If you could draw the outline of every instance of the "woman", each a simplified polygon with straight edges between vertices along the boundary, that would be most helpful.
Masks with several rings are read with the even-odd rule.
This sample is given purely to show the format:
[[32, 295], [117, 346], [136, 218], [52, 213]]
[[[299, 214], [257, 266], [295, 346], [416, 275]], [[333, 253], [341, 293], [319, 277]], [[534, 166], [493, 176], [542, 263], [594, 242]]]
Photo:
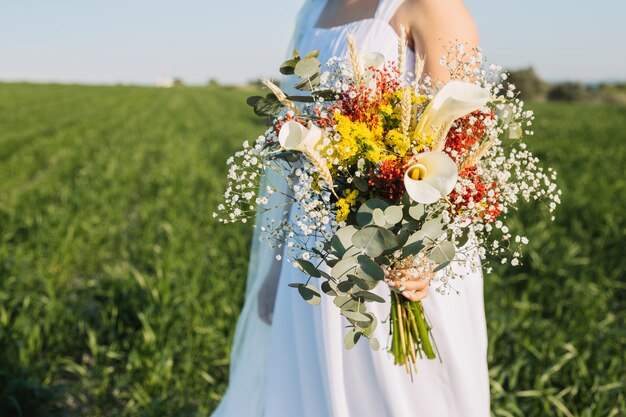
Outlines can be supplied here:
[[[285, 417], [413, 416], [438, 417], [470, 416], [475, 417], [489, 416], [489, 386], [486, 358], [487, 345], [481, 272], [477, 271], [454, 285], [460, 294], [443, 295], [429, 290], [426, 281], [405, 282], [406, 296], [415, 300], [424, 299], [424, 308], [433, 325], [433, 333], [442, 361], [420, 361], [413, 382], [402, 367], [395, 366], [385, 350], [373, 351], [364, 343], [349, 351], [343, 348], [345, 325], [335, 306], [326, 300], [317, 308], [306, 304], [288, 284], [292, 282], [303, 282], [305, 278], [293, 265], [272, 260], [279, 254], [265, 249], [265, 243], [259, 244], [254, 236], [246, 301], [238, 323], [231, 361], [230, 386], [214, 417], [248, 416]], [[462, 0], [308, 0], [302, 10], [294, 38], [294, 47], [304, 53], [318, 48], [322, 62], [335, 55], [345, 55], [347, 33], [353, 33], [360, 50], [381, 52], [389, 59], [396, 59], [400, 30], [406, 28], [409, 45], [405, 62], [414, 62], [414, 50], [426, 56], [425, 72], [436, 80], [446, 81], [449, 72], [438, 63], [447, 45], [461, 42], [472, 48], [478, 44], [476, 28]], [[370, 310], [379, 317], [387, 317], [390, 305], [374, 303]], [[379, 325], [374, 335], [381, 341], [388, 340], [386, 326]], [[378, 293], [388, 299], [389, 290], [379, 284]], [[297, 214], [297, 207], [289, 215]], [[276, 219], [283, 213], [274, 213]]]

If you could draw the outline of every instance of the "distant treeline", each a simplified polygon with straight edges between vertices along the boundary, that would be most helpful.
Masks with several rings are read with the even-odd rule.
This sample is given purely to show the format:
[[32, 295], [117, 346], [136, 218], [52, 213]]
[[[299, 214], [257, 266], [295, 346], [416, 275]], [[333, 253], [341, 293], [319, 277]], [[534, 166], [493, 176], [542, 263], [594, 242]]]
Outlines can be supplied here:
[[548, 83], [541, 79], [532, 67], [523, 69], [513, 70], [508, 70], [509, 76], [505, 82], [514, 84], [520, 93], [520, 97], [525, 100], [540, 101], [573, 101], [596, 102], [619, 104], [626, 104], [626, 83], [609, 83], [587, 84], [576, 82]]
[[[626, 82], [614, 83], [604, 83], [588, 84], [577, 82], [568, 82], [550, 83], [545, 81], [540, 78], [532, 67], [507, 71], [508, 77], [503, 84], [514, 84], [521, 98], [527, 101], [570, 101], [593, 102], [615, 104], [626, 104]], [[251, 80], [246, 84], [250, 87], [265, 88], [260, 80]], [[211, 79], [206, 83], [210, 87], [217, 87], [221, 85], [215, 79]], [[273, 80], [278, 84], [280, 80]]]

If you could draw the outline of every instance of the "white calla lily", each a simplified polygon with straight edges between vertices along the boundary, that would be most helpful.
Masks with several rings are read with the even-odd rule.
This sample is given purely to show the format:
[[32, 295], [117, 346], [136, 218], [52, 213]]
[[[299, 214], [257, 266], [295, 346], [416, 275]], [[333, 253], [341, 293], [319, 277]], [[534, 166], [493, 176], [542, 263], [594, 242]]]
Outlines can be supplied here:
[[362, 67], [366, 70], [371, 67], [378, 69], [384, 64], [385, 58], [383, 54], [376, 52], [369, 52], [361, 55], [361, 63]]
[[286, 149], [304, 152], [307, 151], [312, 151], [322, 138], [322, 132], [320, 128], [310, 123], [308, 128], [297, 122], [293, 121], [287, 121], [282, 127], [279, 132], [278, 139], [281, 146]]
[[416, 133], [425, 135], [433, 140], [433, 150], [441, 150], [445, 144], [445, 139], [452, 124], [455, 120], [464, 116], [485, 106], [491, 99], [489, 90], [473, 83], [458, 81], [450, 81], [439, 91], [425, 109], [420, 118], [416, 129]]
[[431, 204], [448, 195], [454, 188], [457, 181], [458, 171], [456, 164], [449, 156], [442, 152], [425, 152], [417, 155], [414, 159], [414, 163], [406, 170], [404, 180], [405, 187], [409, 196], [413, 201], [424, 204]]
[[366, 87], [371, 90], [371, 96], [376, 94], [377, 81], [376, 72], [372, 70], [372, 68], [376, 70], [381, 68], [385, 62], [385, 58], [383, 54], [376, 52], [369, 52], [361, 55], [360, 60], [361, 66], [363, 69], [363, 82]]

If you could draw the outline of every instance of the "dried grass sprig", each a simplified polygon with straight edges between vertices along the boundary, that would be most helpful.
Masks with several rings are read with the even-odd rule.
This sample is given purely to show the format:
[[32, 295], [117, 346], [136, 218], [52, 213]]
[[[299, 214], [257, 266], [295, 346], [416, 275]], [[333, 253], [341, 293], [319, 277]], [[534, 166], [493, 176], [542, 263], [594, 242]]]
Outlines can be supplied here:
[[275, 84], [267, 78], [263, 78], [262, 82], [277, 98], [283, 105], [296, 114], [300, 114], [300, 111], [294, 103], [288, 99], [284, 92]]
[[362, 84], [362, 80], [360, 59], [360, 55], [357, 48], [355, 39], [353, 33], [348, 33], [347, 38], [348, 47], [349, 51], [349, 58], [352, 68], [355, 82], [358, 87]]
[[332, 175], [327, 165], [325, 160], [317, 150], [306, 149], [303, 153], [308, 158], [318, 171], [323, 180], [328, 184], [330, 190], [337, 199], [339, 198], [335, 191], [333, 182]]
[[491, 148], [495, 142], [497, 137], [493, 136], [487, 139], [481, 143], [476, 151], [470, 154], [465, 158], [460, 167], [460, 171], [463, 171], [465, 169], [476, 165], [479, 161]]
[[411, 100], [412, 96], [410, 88], [406, 87], [402, 89], [401, 106], [401, 125], [402, 133], [404, 137], [408, 137], [409, 129], [411, 124], [412, 104]]
[[418, 82], [421, 78], [423, 74], [424, 69], [426, 60], [425, 57], [421, 56], [420, 54], [416, 53], [415, 56], [415, 66], [414, 70], [415, 76], [415, 81]]
[[407, 36], [406, 29], [404, 25], [400, 25], [400, 35], [398, 38], [398, 65], [399, 75], [400, 79], [403, 79], [406, 71], [406, 62], [407, 40]]

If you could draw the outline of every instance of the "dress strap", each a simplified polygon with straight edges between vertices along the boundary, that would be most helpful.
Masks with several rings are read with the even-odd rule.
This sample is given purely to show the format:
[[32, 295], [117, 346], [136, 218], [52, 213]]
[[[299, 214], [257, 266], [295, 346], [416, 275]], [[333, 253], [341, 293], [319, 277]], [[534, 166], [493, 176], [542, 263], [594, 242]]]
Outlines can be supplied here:
[[375, 18], [388, 22], [392, 19], [398, 8], [403, 4], [405, 0], [379, 0], [378, 6], [376, 11]]

